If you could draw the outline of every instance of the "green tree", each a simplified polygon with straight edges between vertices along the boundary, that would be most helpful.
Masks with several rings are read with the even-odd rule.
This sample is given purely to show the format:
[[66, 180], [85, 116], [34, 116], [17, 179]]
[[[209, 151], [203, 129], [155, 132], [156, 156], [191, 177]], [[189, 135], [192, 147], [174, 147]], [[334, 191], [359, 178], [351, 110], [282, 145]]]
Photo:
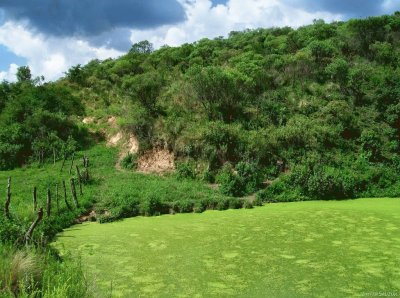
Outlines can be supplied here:
[[30, 68], [27, 66], [22, 66], [17, 69], [16, 78], [17, 76], [17, 81], [21, 83], [24, 82], [32, 82], [32, 77]]

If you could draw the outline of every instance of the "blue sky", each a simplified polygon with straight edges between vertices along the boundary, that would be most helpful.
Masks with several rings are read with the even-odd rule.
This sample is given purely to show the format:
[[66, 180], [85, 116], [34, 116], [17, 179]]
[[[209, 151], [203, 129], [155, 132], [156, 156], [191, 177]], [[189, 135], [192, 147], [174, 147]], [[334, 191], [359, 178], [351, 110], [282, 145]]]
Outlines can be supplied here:
[[9, 66], [13, 63], [19, 66], [25, 65], [28, 61], [24, 58], [18, 56], [13, 53], [4, 46], [0, 44], [0, 58], [1, 56], [0, 63], [0, 71], [3, 71], [8, 70]]
[[0, 0], [0, 79], [13, 79], [16, 65], [29, 65], [35, 75], [43, 75], [50, 80], [56, 79], [72, 65], [85, 63], [94, 58], [101, 59], [119, 56], [129, 49], [132, 43], [146, 39], [153, 43], [156, 48], [166, 44], [173, 46], [207, 37], [226, 36], [230, 31], [251, 28], [279, 26], [289, 26], [296, 27], [310, 23], [315, 19], [323, 19], [327, 21], [342, 20], [357, 17], [365, 17], [391, 13], [400, 9], [400, 0], [161, 0], [96, 0], [96, 5], [90, 0]]

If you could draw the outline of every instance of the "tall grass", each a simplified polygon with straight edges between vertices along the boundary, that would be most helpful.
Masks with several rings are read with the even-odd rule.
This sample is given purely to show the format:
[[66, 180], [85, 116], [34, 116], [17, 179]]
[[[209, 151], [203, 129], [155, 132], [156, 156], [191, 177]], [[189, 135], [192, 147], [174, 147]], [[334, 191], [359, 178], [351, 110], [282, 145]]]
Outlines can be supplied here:
[[93, 286], [87, 281], [80, 261], [67, 256], [62, 261], [54, 254], [50, 251], [41, 251], [30, 247], [18, 249], [10, 245], [0, 243], [0, 297], [46, 297], [50, 298], [59, 297], [91, 297]]

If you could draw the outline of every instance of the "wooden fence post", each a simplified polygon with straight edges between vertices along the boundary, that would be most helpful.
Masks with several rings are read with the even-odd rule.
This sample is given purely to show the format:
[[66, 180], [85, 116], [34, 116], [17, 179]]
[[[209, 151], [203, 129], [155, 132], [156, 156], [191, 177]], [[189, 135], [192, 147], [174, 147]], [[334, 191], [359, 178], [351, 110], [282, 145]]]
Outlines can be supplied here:
[[38, 212], [37, 218], [36, 219], [32, 224], [25, 235], [25, 240], [26, 244], [31, 240], [34, 230], [38, 224], [39, 224], [43, 217], [43, 208], [40, 208]]
[[63, 169], [63, 167], [64, 167], [67, 156], [67, 155], [65, 152], [64, 155], [62, 165], [60, 171], [61, 173]]
[[86, 156], [85, 155], [84, 162], [85, 171], [84, 175], [85, 173], [84, 178], [85, 182], [88, 182], [89, 180], [89, 169], [88, 171], [89, 165], [89, 158]]
[[6, 218], [10, 218], [10, 213], [9, 208], [11, 201], [11, 177], [8, 178], [7, 191], [7, 198], [4, 207], [4, 214]]
[[71, 178], [70, 181], [71, 187], [71, 191], [74, 203], [76, 208], [79, 208], [79, 205], [76, 192], [75, 183], [74, 178]]
[[57, 212], [59, 215], [60, 211], [59, 198], [59, 185], [60, 184], [56, 183], [56, 200]]
[[51, 192], [49, 188], [47, 191], [47, 217], [50, 217], [51, 215]]
[[75, 152], [74, 152], [72, 156], [71, 164], [69, 172], [70, 176], [71, 175], [74, 162]]
[[33, 209], [35, 213], [37, 209], [37, 190], [36, 186], [34, 186], [33, 191]]
[[77, 174], [79, 185], [80, 190], [80, 194], [81, 196], [83, 195], [82, 184], [82, 177], [80, 173], [80, 171], [78, 165], [76, 165]]
[[68, 204], [67, 194], [67, 190], [65, 181], [61, 182], [63, 183], [64, 196], [64, 200], [66, 205], [69, 210], [73, 210], [72, 209], [69, 203]]

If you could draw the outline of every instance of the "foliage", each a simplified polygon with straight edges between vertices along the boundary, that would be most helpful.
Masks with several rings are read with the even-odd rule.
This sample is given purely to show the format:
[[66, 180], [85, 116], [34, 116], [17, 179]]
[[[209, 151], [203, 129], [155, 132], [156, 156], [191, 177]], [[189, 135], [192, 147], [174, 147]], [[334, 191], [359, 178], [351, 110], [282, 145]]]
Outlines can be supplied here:
[[30, 76], [29, 67], [19, 69], [19, 81], [15, 83], [2, 82], [2, 88], [1, 101], [3, 105], [0, 111], [0, 125], [2, 129], [0, 133], [0, 170], [8, 169], [28, 163], [30, 158], [42, 163], [47, 158], [60, 157], [66, 153], [64, 148], [73, 146], [82, 148], [86, 142], [86, 131], [78, 126], [69, 116], [76, 115], [83, 115], [84, 108], [79, 99], [73, 96], [70, 88], [62, 85], [53, 84], [35, 85]]
[[246, 162], [239, 162], [234, 169], [228, 164], [225, 165], [216, 177], [216, 181], [220, 184], [220, 189], [224, 194], [234, 196], [241, 196], [253, 193], [260, 189], [262, 185], [263, 177], [262, 171], [258, 167], [256, 163]]
[[[222, 192], [239, 196], [259, 190], [261, 180], [285, 180], [285, 175], [299, 165], [316, 169], [317, 164], [310, 165], [304, 161], [306, 155], [318, 156], [318, 170], [308, 184], [297, 184], [291, 195], [292, 199], [315, 197], [316, 188], [333, 197], [358, 196], [358, 192], [350, 191], [346, 185], [362, 174], [351, 161], [366, 159], [372, 172], [384, 167], [393, 170], [395, 157], [399, 157], [400, 113], [400, 74], [398, 62], [400, 43], [398, 39], [400, 14], [327, 24], [321, 20], [297, 29], [285, 28], [258, 29], [231, 33], [227, 38], [205, 39], [178, 47], [163, 47], [155, 52], [148, 40], [135, 44], [127, 54], [114, 60], [99, 61], [95, 60], [86, 65], [72, 68], [65, 79], [55, 84], [73, 86], [84, 102], [98, 110], [111, 108], [119, 111], [126, 130], [131, 130], [139, 137], [142, 150], [160, 146], [167, 147], [181, 160], [191, 159], [196, 169], [208, 169], [201, 178], [212, 183], [219, 172]], [[236, 174], [238, 163], [249, 161], [259, 174], [252, 182], [243, 181], [245, 174]], [[6, 155], [15, 150], [11, 145], [20, 145], [14, 142], [0, 149]], [[341, 181], [339, 170], [348, 174], [350, 181]], [[103, 106], [87, 98], [101, 98], [106, 102]], [[232, 172], [221, 170], [227, 162], [232, 165]], [[188, 168], [177, 166], [188, 176], [193, 177]], [[3, 85], [0, 94], [9, 92], [9, 86]], [[387, 188], [389, 194], [397, 181]], [[285, 194], [273, 192], [276, 198]], [[386, 193], [380, 185], [381, 193]]]
[[196, 173], [195, 166], [192, 162], [188, 161], [190, 162], [180, 162], [176, 164], [176, 170], [177, 178], [180, 179], [186, 179], [184, 178], [195, 179], [196, 177]]
[[137, 154], [132, 154], [130, 153], [128, 154], [120, 160], [120, 166], [125, 169], [136, 169], [138, 165], [138, 158]]

